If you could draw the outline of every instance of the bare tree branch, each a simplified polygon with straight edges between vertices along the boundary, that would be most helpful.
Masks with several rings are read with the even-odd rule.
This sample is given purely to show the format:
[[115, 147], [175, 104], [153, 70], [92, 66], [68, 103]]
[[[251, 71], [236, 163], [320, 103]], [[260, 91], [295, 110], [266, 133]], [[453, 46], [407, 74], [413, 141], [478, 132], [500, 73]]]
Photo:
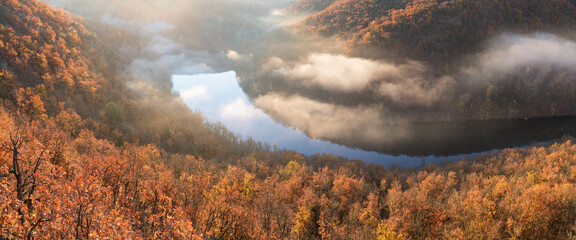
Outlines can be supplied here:
[[40, 224], [41, 223], [49, 221], [48, 219], [44, 219], [43, 218], [39, 219], [39, 220], [35, 222], [28, 232], [27, 237], [27, 239], [32, 239], [32, 234], [35, 228], [39, 226]]

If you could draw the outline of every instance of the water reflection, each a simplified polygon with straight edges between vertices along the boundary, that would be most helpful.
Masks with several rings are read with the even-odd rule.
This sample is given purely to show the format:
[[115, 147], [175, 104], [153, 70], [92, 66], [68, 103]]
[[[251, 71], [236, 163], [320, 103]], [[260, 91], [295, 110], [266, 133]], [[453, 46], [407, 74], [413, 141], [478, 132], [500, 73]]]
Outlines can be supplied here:
[[297, 151], [304, 154], [328, 153], [353, 159], [363, 159], [366, 161], [386, 165], [394, 163], [408, 167], [446, 160], [456, 160], [475, 155], [471, 154], [446, 157], [438, 157], [432, 156], [422, 157], [394, 156], [345, 147], [325, 141], [308, 138], [303, 132], [277, 123], [259, 109], [255, 108], [239, 86], [235, 72], [231, 71], [226, 73], [190, 75], [173, 75], [172, 78], [174, 91], [179, 92], [186, 104], [193, 110], [201, 112], [211, 120], [223, 123], [228, 129], [246, 138], [250, 137], [257, 141], [263, 142], [283, 148]]

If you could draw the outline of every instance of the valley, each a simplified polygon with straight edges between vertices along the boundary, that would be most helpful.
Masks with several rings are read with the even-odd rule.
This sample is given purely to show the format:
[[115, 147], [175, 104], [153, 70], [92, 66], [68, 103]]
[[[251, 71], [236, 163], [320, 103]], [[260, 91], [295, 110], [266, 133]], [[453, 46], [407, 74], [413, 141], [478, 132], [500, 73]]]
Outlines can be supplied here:
[[[525, 1], [442, 0], [438, 1], [402, 0], [272, 0], [116, 1], [56, 0], [0, 0], [0, 239], [493, 239], [573, 239], [576, 234], [576, 148], [574, 142], [574, 69], [576, 46], [573, 33], [576, 2], [567, 0]], [[254, 129], [263, 130], [251, 137]]]

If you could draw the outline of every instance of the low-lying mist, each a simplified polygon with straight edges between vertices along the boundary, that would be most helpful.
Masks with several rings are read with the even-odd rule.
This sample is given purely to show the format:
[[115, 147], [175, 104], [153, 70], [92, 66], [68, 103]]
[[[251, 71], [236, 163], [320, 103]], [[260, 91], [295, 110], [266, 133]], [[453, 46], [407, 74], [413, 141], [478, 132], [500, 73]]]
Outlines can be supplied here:
[[[463, 57], [461, 64], [450, 71], [440, 71], [423, 62], [367, 59], [336, 54], [313, 52], [296, 60], [287, 60], [274, 56], [267, 59], [260, 69], [260, 78], [267, 78], [277, 83], [278, 88], [271, 87], [254, 98], [255, 104], [281, 122], [300, 129], [313, 138], [326, 139], [371, 150], [392, 151], [390, 146], [402, 148], [423, 139], [454, 144], [456, 138], [471, 144], [485, 142], [487, 138], [494, 140], [503, 138], [496, 136], [504, 131], [510, 136], [522, 135], [523, 143], [529, 144], [527, 134], [537, 138], [529, 133], [534, 122], [514, 123], [509, 119], [522, 119], [574, 115], [576, 109], [565, 99], [570, 99], [569, 94], [575, 94], [576, 80], [573, 68], [576, 54], [576, 41], [548, 33], [520, 34], [504, 33], [487, 42], [485, 49], [476, 54]], [[560, 137], [568, 132], [556, 131], [560, 128], [566, 130], [566, 123], [558, 124], [549, 119], [553, 137]], [[469, 127], [462, 125], [452, 127], [444, 126], [452, 120], [477, 126]], [[477, 120], [495, 120], [485, 126]], [[432, 147], [422, 152], [436, 154]], [[516, 146], [509, 142], [504, 146]], [[435, 145], [436, 150], [443, 147]], [[538, 139], [549, 140], [553, 138]]]
[[444, 76], [434, 80], [431, 71], [423, 63], [412, 61], [402, 64], [394, 64], [381, 61], [348, 57], [341, 55], [321, 54], [313, 53], [305, 61], [294, 63], [288, 63], [276, 57], [270, 59], [265, 68], [272, 74], [308, 87], [320, 87], [325, 90], [346, 93], [357, 93], [369, 89], [377, 96], [387, 97], [397, 102], [430, 106], [435, 104], [442, 98], [446, 98], [455, 84], [454, 77]]
[[[336, 95], [359, 94], [370, 95], [371, 103], [384, 105], [384, 110], [415, 108], [433, 111], [440, 109], [454, 116], [434, 117], [423, 119], [411, 119], [411, 121], [434, 121], [456, 119], [467, 120], [458, 115], [467, 112], [457, 103], [483, 105], [491, 97], [512, 99], [517, 98], [518, 107], [515, 111], [517, 115], [492, 116], [488, 118], [519, 118], [552, 115], [546, 112], [534, 115], [521, 115], [530, 111], [522, 109], [519, 102], [523, 96], [514, 96], [514, 91], [507, 95], [511, 85], [521, 85], [529, 82], [546, 91], [550, 81], [565, 84], [573, 84], [574, 72], [573, 68], [576, 58], [576, 42], [552, 34], [538, 33], [524, 35], [505, 33], [488, 42], [488, 48], [476, 54], [463, 57], [462, 64], [449, 71], [441, 71], [423, 62], [406, 60], [399, 63], [394, 61], [367, 59], [336, 54], [311, 52], [297, 60], [288, 61], [276, 56], [270, 57], [260, 68], [260, 78], [268, 78], [280, 82], [279, 86], [295, 86], [299, 89], [313, 89], [320, 94]], [[555, 115], [570, 115], [573, 108], [557, 109]], [[294, 94], [286, 89], [274, 89], [273, 87], [265, 92], [286, 92]], [[494, 113], [505, 110], [495, 107]], [[477, 116], [469, 116], [470, 120], [477, 119]], [[494, 105], [501, 104], [495, 100]], [[489, 114], [491, 109], [485, 109]]]
[[461, 71], [465, 74], [466, 77], [472, 78], [476, 81], [506, 81], [510, 74], [517, 74], [522, 71], [527, 72], [534, 70], [539, 70], [545, 73], [552, 71], [575, 73], [576, 57], [576, 41], [558, 36], [553, 34], [539, 32], [526, 35], [505, 33], [490, 41], [490, 49], [475, 56], [474, 65], [468, 67], [464, 66]]
[[[126, 67], [126, 75], [132, 79], [131, 88], [145, 96], [153, 93], [150, 89], [171, 89], [170, 75], [188, 75], [235, 70], [239, 75], [241, 84], [255, 105], [281, 123], [297, 128], [314, 138], [325, 139], [365, 149], [388, 151], [393, 148], [406, 149], [418, 140], [436, 141], [434, 145], [417, 154], [434, 154], [433, 149], [439, 144], [450, 144], [472, 135], [485, 139], [479, 132], [493, 131], [488, 136], [502, 130], [492, 124], [487, 128], [473, 128], [479, 133], [470, 133], [468, 127], [439, 127], [435, 124], [475, 122], [481, 120], [501, 120], [574, 115], [576, 110], [571, 101], [576, 94], [576, 82], [574, 66], [576, 62], [576, 43], [568, 33], [561, 36], [542, 32], [527, 34], [503, 33], [485, 41], [484, 47], [469, 55], [454, 60], [449, 64], [442, 64], [389, 57], [370, 58], [347, 51], [345, 39], [340, 39], [298, 35], [283, 28], [302, 19], [307, 15], [294, 15], [284, 9], [292, 4], [294, 0], [254, 1], [222, 0], [176, 1], [116, 1], [55, 0], [47, 2], [94, 20], [117, 27], [138, 36], [143, 44], [132, 63]], [[443, 129], [434, 132], [431, 128]]]

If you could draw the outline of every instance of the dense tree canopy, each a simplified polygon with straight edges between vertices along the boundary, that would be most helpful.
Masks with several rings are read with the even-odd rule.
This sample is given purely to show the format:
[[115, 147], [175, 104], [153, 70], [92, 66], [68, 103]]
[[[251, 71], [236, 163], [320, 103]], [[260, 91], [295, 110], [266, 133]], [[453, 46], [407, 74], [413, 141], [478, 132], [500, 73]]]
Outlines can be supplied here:
[[308, 18], [301, 23], [293, 27], [293, 31], [311, 33], [327, 36], [335, 35], [350, 42], [353, 50], [365, 54], [361, 49], [365, 47], [379, 49], [383, 55], [378, 57], [388, 56], [392, 53], [397, 56], [432, 62], [449, 63], [464, 55], [477, 52], [485, 40], [502, 31], [529, 32], [537, 30], [550, 32], [565, 30], [576, 22], [574, 15], [576, 5], [574, 1], [561, 0], [529, 1], [520, 0], [508, 1], [493, 0], [489, 1], [471, 0], [446, 0], [434, 1], [414, 0], [410, 1], [402, 0], [394, 0], [388, 1], [376, 0], [356, 1], [340, 0], [333, 3], [323, 11]]
[[470, 238], [493, 239], [511, 238], [572, 239], [576, 234], [576, 146], [569, 138], [552, 145], [508, 150], [440, 166], [431, 165], [418, 169], [387, 169], [382, 166], [344, 159], [327, 154], [306, 156], [291, 151], [273, 150], [249, 140], [243, 141], [218, 124], [210, 123], [199, 114], [193, 113], [172, 93], [160, 90], [149, 92], [154, 101], [129, 91], [120, 72], [125, 56], [109, 51], [130, 38], [94, 23], [86, 22], [34, 0], [11, 1], [3, 0], [0, 6], [0, 178], [0, 239], [98, 239], [110, 237], [122, 239], [466, 239]]

